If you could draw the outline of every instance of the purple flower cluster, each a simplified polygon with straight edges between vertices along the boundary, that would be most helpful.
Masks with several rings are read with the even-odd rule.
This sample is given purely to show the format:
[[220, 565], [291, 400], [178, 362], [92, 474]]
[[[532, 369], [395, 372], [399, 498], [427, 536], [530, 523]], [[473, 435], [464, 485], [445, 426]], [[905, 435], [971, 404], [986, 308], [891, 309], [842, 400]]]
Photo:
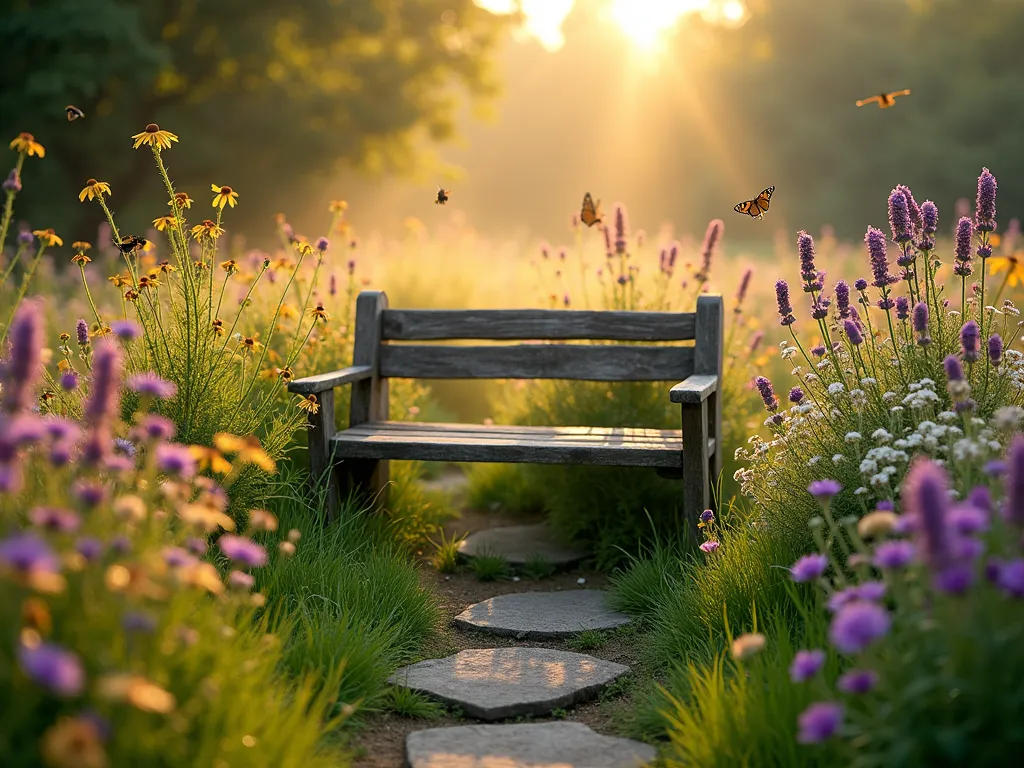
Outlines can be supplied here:
[[713, 219], [708, 225], [701, 248], [701, 256], [702, 260], [700, 270], [695, 276], [697, 280], [704, 281], [708, 279], [713, 258], [718, 243], [724, 230], [724, 222], [719, 219]]
[[793, 309], [790, 300], [789, 288], [788, 283], [781, 279], [776, 281], [775, 288], [776, 296], [781, 325], [786, 326], [792, 325], [796, 320], [793, 314]]
[[803, 290], [808, 293], [823, 290], [823, 274], [818, 271], [815, 264], [815, 254], [813, 237], [802, 229], [798, 234], [797, 240], [802, 280], [804, 284]]
[[629, 232], [628, 213], [624, 205], [617, 203], [614, 207], [615, 235], [614, 252], [619, 255], [625, 254], [627, 250]]
[[836, 305], [839, 312], [839, 316], [844, 319], [850, 317], [850, 286], [845, 280], [840, 280], [836, 283], [835, 290]]
[[971, 320], [964, 324], [961, 330], [960, 336], [963, 360], [968, 363], [976, 363], [979, 357], [979, 349], [980, 327], [976, 321]]
[[757, 376], [754, 381], [765, 406], [770, 413], [775, 413], [778, 409], [778, 399], [774, 392], [773, 386], [770, 380], [763, 376]]
[[929, 309], [927, 304], [922, 301], [914, 305], [912, 316], [912, 323], [917, 339], [917, 343], [922, 346], [926, 346], [931, 343], [931, 339], [928, 333], [929, 315]]
[[907, 199], [901, 190], [898, 188], [891, 191], [888, 201], [888, 215], [893, 241], [902, 245], [912, 240], [913, 236], [910, 214]]
[[968, 217], [964, 216], [960, 218], [957, 224], [955, 235], [955, 246], [954, 251], [956, 263], [953, 270], [956, 275], [963, 277], [971, 276], [973, 269], [971, 263], [972, 256], [971, 247], [974, 231], [974, 225]]
[[898, 278], [891, 274], [890, 275], [885, 236], [881, 231], [873, 227], [869, 227], [864, 239], [868, 249], [871, 270], [874, 279], [872, 285], [877, 288], [884, 289], [897, 282]]
[[975, 219], [977, 232], [989, 232], [994, 231], [996, 224], [996, 203], [997, 183], [995, 178], [987, 168], [983, 168], [978, 180], [977, 189]]

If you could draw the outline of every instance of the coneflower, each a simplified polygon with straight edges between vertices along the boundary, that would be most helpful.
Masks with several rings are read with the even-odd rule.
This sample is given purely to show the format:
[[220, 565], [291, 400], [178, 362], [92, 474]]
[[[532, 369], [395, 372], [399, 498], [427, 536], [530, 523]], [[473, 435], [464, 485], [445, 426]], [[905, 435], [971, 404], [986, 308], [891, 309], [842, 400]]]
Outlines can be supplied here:
[[978, 180], [976, 201], [975, 224], [978, 232], [992, 232], [996, 226], [996, 203], [997, 183], [995, 178], [987, 168], [983, 168]]

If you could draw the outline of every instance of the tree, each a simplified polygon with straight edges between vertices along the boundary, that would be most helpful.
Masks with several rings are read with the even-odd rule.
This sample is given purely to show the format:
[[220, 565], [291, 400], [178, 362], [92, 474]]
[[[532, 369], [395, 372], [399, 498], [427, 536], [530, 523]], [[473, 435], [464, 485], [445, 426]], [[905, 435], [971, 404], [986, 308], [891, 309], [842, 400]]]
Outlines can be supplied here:
[[[92, 219], [75, 207], [77, 192], [91, 176], [110, 182], [118, 211], [141, 229], [154, 214], [150, 196], [140, 205], [142, 193], [160, 194], [147, 152], [130, 152], [129, 136], [155, 122], [180, 136], [188, 148], [168, 154], [173, 177], [195, 193], [213, 183], [229, 184], [242, 193], [249, 221], [265, 220], [281, 203], [282, 194], [315, 172], [333, 171], [341, 165], [374, 170], [413, 170], [422, 138], [438, 141], [453, 136], [458, 87], [475, 101], [497, 93], [490, 60], [504, 21], [463, 0], [259, 0], [11, 0], [0, 10], [0, 137], [31, 131], [49, 150], [47, 161], [31, 168], [33, 179], [19, 199], [19, 216], [38, 224], [60, 222], [66, 238], [92, 235]], [[69, 124], [63, 116], [67, 103], [83, 108], [87, 118]]]

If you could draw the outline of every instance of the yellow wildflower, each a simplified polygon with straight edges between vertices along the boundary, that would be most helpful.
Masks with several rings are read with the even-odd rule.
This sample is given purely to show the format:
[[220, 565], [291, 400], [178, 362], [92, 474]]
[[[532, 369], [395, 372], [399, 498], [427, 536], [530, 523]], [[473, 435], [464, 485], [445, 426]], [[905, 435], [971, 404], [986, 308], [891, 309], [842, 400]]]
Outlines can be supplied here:
[[297, 249], [300, 255], [305, 256], [311, 254], [313, 250], [312, 246], [307, 242], [302, 242], [298, 244]]
[[79, 252], [74, 256], [72, 257], [71, 262], [79, 265], [83, 267], [86, 264], [92, 262], [91, 258], [87, 256], [84, 252]]
[[213, 440], [215, 448], [223, 453], [236, 454], [236, 459], [244, 463], [254, 464], [267, 472], [273, 472], [277, 469], [274, 462], [262, 448], [258, 439], [252, 435], [241, 437], [225, 432], [215, 433]]
[[82, 717], [65, 717], [61, 718], [43, 734], [40, 746], [44, 762], [52, 768], [107, 768], [109, 761], [102, 742], [102, 736], [97, 725], [93, 720]]
[[172, 272], [176, 269], [169, 261], [165, 260], [160, 262], [157, 266], [157, 271], [167, 274]]
[[306, 396], [299, 396], [299, 402], [297, 403], [297, 407], [312, 414], [317, 414], [320, 408], [316, 394], [311, 394]]
[[81, 191], [79, 195], [80, 203], [87, 200], [91, 201], [96, 198], [100, 198], [104, 195], [110, 196], [112, 194], [109, 183], [97, 181], [96, 179], [92, 178], [87, 180], [86, 185]]
[[140, 294], [134, 289], [130, 289], [124, 293], [124, 298], [126, 301], [133, 302], [137, 300]]
[[213, 199], [212, 206], [222, 210], [226, 205], [233, 208], [236, 204], [239, 195], [229, 186], [219, 186], [212, 183], [211, 188], [215, 195]]
[[204, 220], [201, 224], [194, 226], [191, 230], [192, 235], [197, 241], [204, 237], [216, 241], [224, 232], [223, 228], [217, 226], [215, 222], [211, 220]]
[[293, 377], [293, 373], [291, 367], [286, 365], [282, 368], [278, 368], [277, 372], [280, 379], [286, 382], [291, 381]]
[[281, 306], [279, 313], [280, 318], [285, 319], [292, 319], [298, 316], [298, 311], [294, 307], [286, 303]]
[[9, 143], [9, 148], [14, 150], [20, 153], [24, 153], [29, 156], [37, 156], [41, 158], [45, 157], [45, 148], [35, 140], [34, 136], [30, 133], [23, 132]]
[[159, 231], [163, 231], [168, 228], [177, 229], [177, 218], [172, 215], [166, 215], [157, 218], [152, 221], [153, 226]]
[[138, 289], [143, 290], [158, 287], [160, 284], [158, 280], [149, 276], [141, 276], [139, 279]]
[[78, 251], [86, 251], [91, 250], [92, 246], [89, 242], [83, 241], [76, 241], [72, 243], [72, 248]]
[[1019, 251], [1007, 257], [990, 257], [988, 261], [990, 268], [990, 274], [996, 274], [1003, 271], [1007, 271], [1006, 284], [1013, 287], [1024, 282], [1024, 251]]
[[219, 318], [215, 318], [212, 323], [212, 329], [214, 333], [217, 337], [224, 335], [225, 332], [223, 320]]
[[231, 471], [232, 467], [231, 463], [224, 458], [219, 451], [205, 446], [191, 445], [189, 449], [201, 469], [209, 468], [213, 473], [226, 475]]
[[133, 135], [134, 144], [133, 149], [139, 149], [141, 146], [146, 145], [160, 149], [169, 149], [172, 142], [178, 141], [178, 136], [168, 131], [162, 130], [155, 122], [147, 125], [144, 131], [138, 134]]
[[262, 346], [255, 337], [243, 337], [241, 340], [242, 345], [246, 348], [246, 351], [253, 352], [257, 350]]
[[238, 266], [236, 261], [232, 259], [220, 263], [220, 268], [224, 271], [230, 276], [238, 272], [239, 271]]
[[308, 314], [314, 318], [314, 322], [317, 320], [321, 320], [326, 324], [329, 320], [329, 314], [325, 309], [322, 301], [319, 301], [314, 308], [308, 310]]
[[221, 595], [225, 590], [225, 586], [221, 580], [215, 566], [207, 562], [197, 562], [176, 571], [176, 575], [180, 582], [187, 585], [203, 589], [214, 595]]
[[115, 287], [132, 286], [132, 279], [130, 275], [126, 273], [113, 276], [107, 278]]
[[55, 231], [51, 228], [43, 230], [35, 230], [31, 233], [36, 236], [42, 242], [51, 247], [56, 246], [63, 246], [63, 240], [55, 234]]
[[187, 193], [180, 192], [175, 194], [171, 201], [167, 204], [173, 208], [178, 207], [176, 208], [186, 209], [190, 208], [193, 201], [188, 195]]
[[329, 211], [332, 213], [342, 213], [348, 209], [348, 203], [343, 200], [332, 200], [329, 205]]

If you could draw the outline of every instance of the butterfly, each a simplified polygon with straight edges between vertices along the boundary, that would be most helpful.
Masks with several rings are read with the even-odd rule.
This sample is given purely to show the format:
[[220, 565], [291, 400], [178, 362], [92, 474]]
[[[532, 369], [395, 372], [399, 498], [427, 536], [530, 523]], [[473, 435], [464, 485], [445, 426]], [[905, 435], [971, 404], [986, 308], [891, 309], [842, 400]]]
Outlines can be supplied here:
[[68, 104], [65, 109], [67, 120], [70, 122], [80, 118], [84, 118], [85, 116], [84, 112], [76, 106]]
[[124, 254], [127, 254], [141, 248], [145, 248], [148, 242], [146, 239], [131, 235], [126, 235], [121, 237], [120, 241], [112, 237], [113, 244]]
[[770, 186], [764, 190], [754, 199], [745, 201], [734, 206], [734, 210], [742, 214], [746, 214], [754, 218], [762, 219], [764, 213], [768, 211], [770, 202], [775, 186]]
[[894, 105], [896, 97], [908, 95], [911, 93], [911, 89], [906, 89], [898, 91], [886, 93], [882, 93], [856, 102], [856, 106], [860, 107], [873, 102], [878, 102], [880, 108], [884, 109]]
[[446, 190], [438, 186], [437, 196], [436, 197], [435, 204], [443, 205], [449, 200], [449, 196], [450, 190]]
[[590, 192], [584, 194], [580, 216], [580, 220], [589, 227], [602, 221], [603, 217], [600, 211], [600, 200], [595, 204]]

